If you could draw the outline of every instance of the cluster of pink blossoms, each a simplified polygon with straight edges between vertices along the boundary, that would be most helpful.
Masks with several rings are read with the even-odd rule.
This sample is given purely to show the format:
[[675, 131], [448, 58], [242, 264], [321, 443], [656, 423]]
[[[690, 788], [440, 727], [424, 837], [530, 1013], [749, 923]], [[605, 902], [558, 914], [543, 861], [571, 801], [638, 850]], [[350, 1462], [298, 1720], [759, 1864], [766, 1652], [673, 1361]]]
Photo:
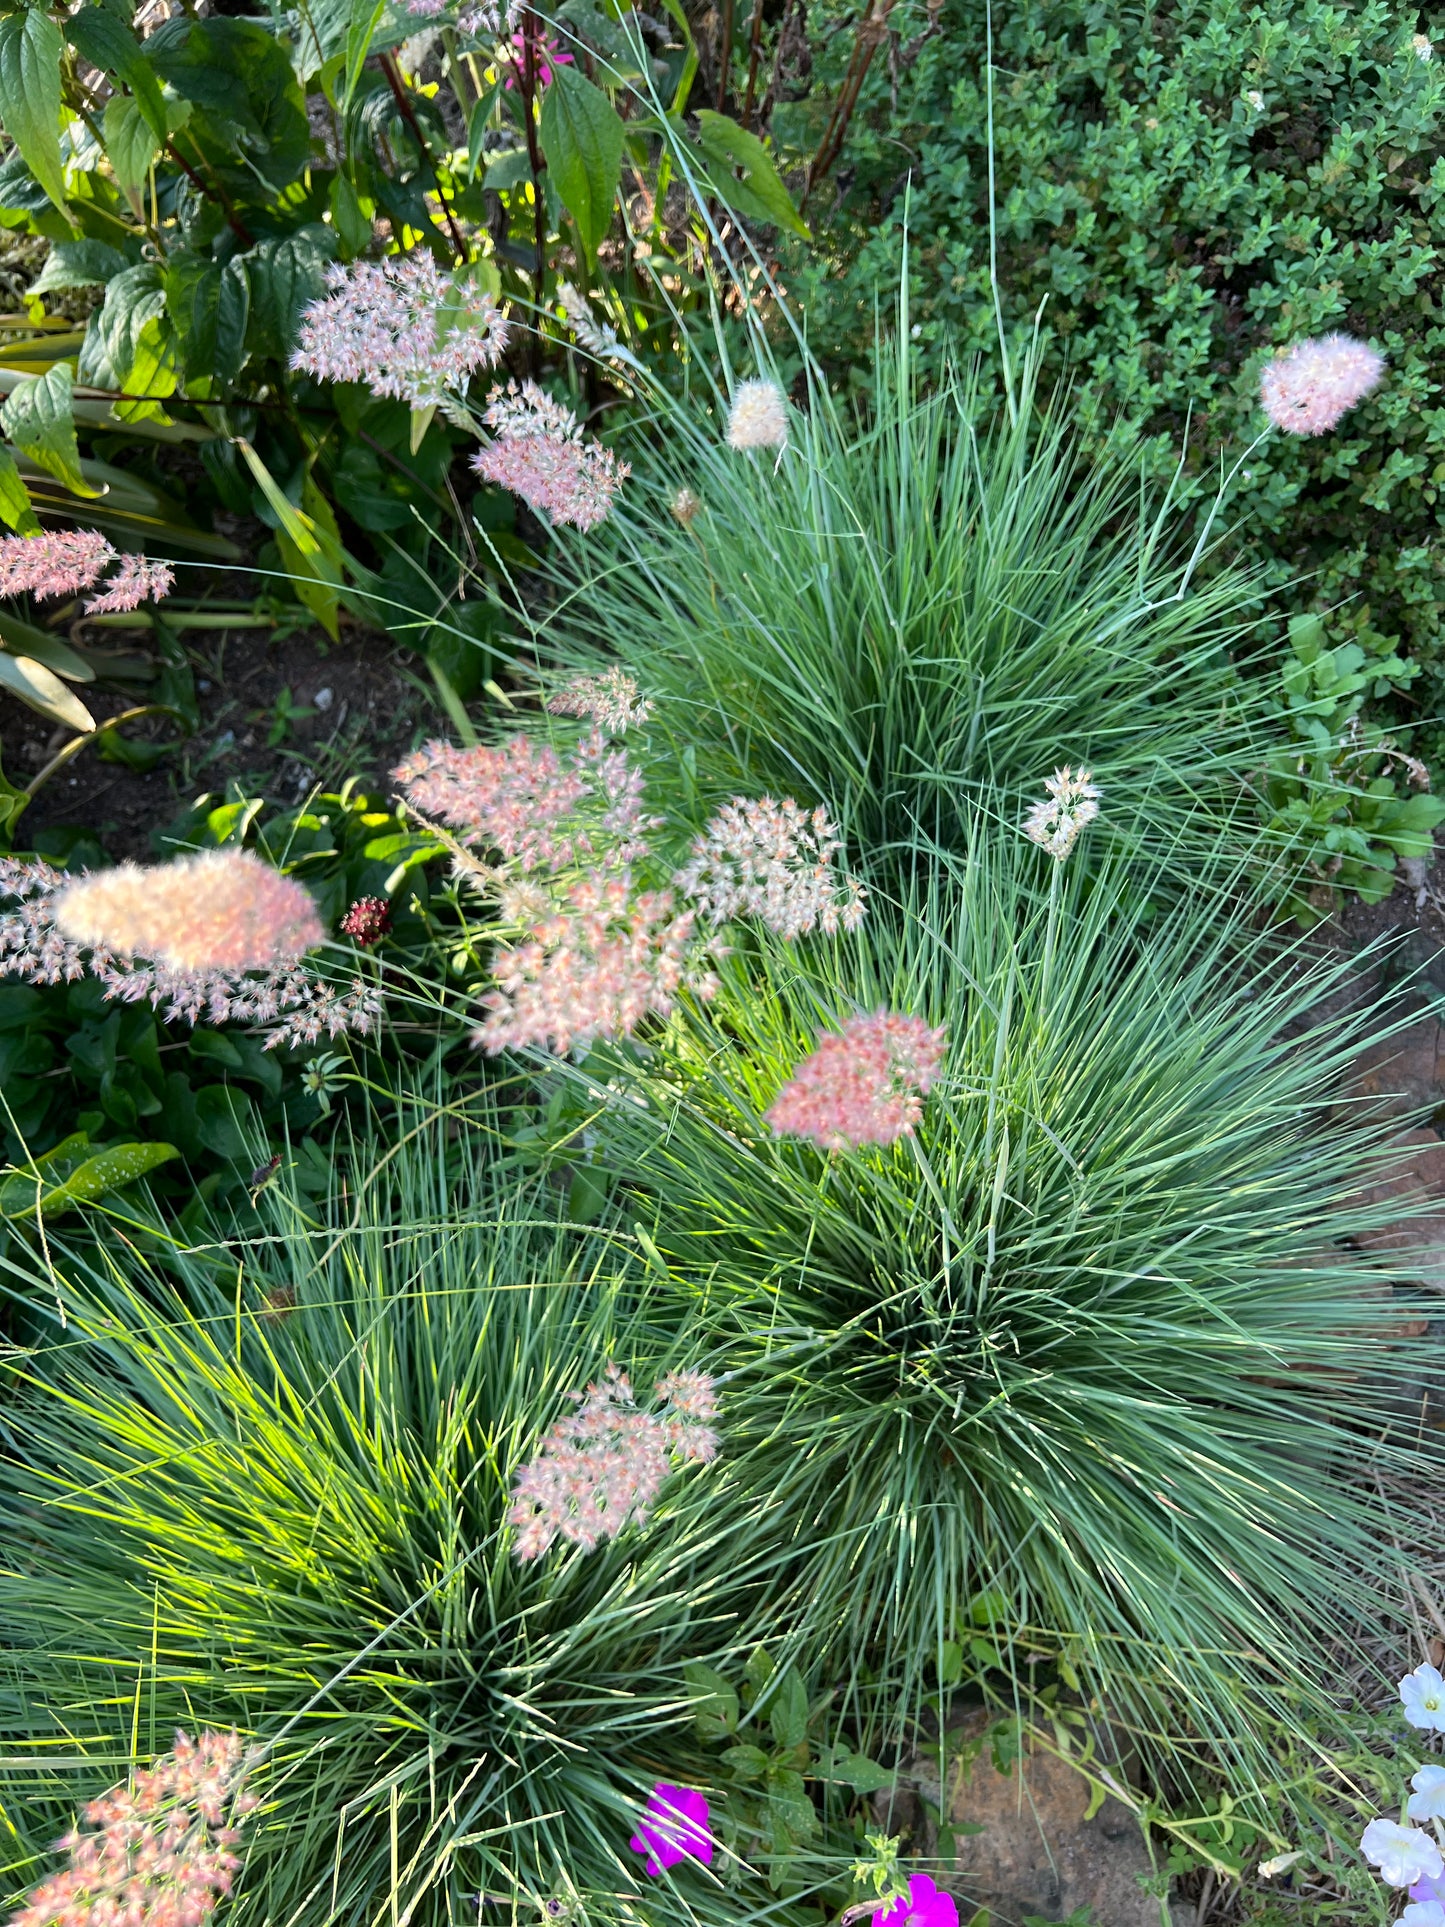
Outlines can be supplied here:
[[592, 718], [594, 727], [565, 755], [521, 735], [499, 746], [459, 750], [435, 741], [395, 771], [408, 806], [457, 832], [462, 845], [501, 855], [500, 865], [471, 859], [465, 848], [453, 851], [460, 875], [495, 891], [502, 922], [522, 932], [519, 941], [497, 946], [476, 1041], [488, 1051], [539, 1046], [565, 1055], [598, 1039], [628, 1037], [648, 1016], [667, 1017], [683, 991], [706, 1000], [718, 989], [710, 958], [718, 940], [699, 927], [742, 914], [757, 916], [788, 940], [816, 927], [853, 928], [863, 913], [863, 892], [832, 865], [839, 843], [824, 811], [804, 812], [793, 802], [736, 800], [714, 820], [670, 888], [646, 888], [635, 871], [650, 856], [649, 833], [661, 823], [644, 811], [642, 775], [606, 733], [646, 719], [651, 707], [625, 672], [617, 669], [572, 684], [548, 700], [550, 710]]
[[519, 734], [499, 746], [457, 749], [441, 741], [430, 741], [393, 771], [409, 806], [459, 832], [471, 844], [494, 849], [522, 870], [556, 871], [583, 862], [627, 863], [646, 852], [645, 833], [659, 822], [642, 811], [642, 776], [599, 729], [585, 738], [566, 762], [551, 748]]
[[15, 906], [0, 915], [0, 973], [47, 985], [94, 976], [110, 997], [125, 1002], [149, 1001], [173, 1021], [274, 1023], [266, 1045], [310, 1043], [348, 1031], [366, 1035], [380, 1016], [379, 993], [358, 978], [345, 993], [311, 975], [300, 961], [325, 936], [308, 891], [247, 851], [207, 851], [148, 869], [131, 864], [71, 877], [42, 862], [0, 857], [0, 895]]
[[645, 1524], [648, 1509], [676, 1461], [710, 1462], [718, 1454], [719, 1436], [706, 1422], [717, 1415], [716, 1380], [700, 1372], [675, 1372], [658, 1381], [654, 1391], [664, 1410], [655, 1414], [636, 1405], [628, 1375], [609, 1363], [602, 1380], [589, 1385], [585, 1395], [572, 1393], [578, 1409], [559, 1420], [542, 1438], [537, 1456], [516, 1471], [509, 1522], [516, 1530], [515, 1554], [526, 1562], [546, 1552], [559, 1536], [589, 1551], [605, 1539], [616, 1537], [630, 1523]]
[[118, 565], [99, 593], [87, 600], [83, 607], [88, 614], [131, 611], [147, 600], [160, 600], [169, 593], [175, 580], [171, 566], [133, 554], [122, 554], [98, 531], [72, 530], [0, 538], [0, 596], [28, 594], [40, 599], [76, 594], [95, 585], [112, 562]]
[[258, 1803], [242, 1786], [247, 1762], [238, 1734], [204, 1731], [195, 1742], [179, 1731], [170, 1754], [86, 1806], [81, 1819], [94, 1831], [73, 1830], [57, 1844], [70, 1857], [68, 1866], [42, 1883], [12, 1919], [10, 1927], [202, 1927], [231, 1886], [240, 1863], [234, 1849], [241, 1837], [237, 1825]]
[[1261, 375], [1261, 400], [1264, 411], [1273, 425], [1288, 433], [1310, 437], [1328, 432], [1381, 381], [1385, 367], [1384, 356], [1367, 344], [1340, 332], [1299, 342], [1266, 364]]
[[825, 1150], [838, 1151], [867, 1144], [889, 1145], [913, 1133], [922, 1115], [922, 1100], [938, 1077], [943, 1062], [945, 1029], [932, 1029], [920, 1018], [883, 1012], [850, 1020], [838, 1034], [821, 1035], [817, 1048], [784, 1085], [766, 1116], [775, 1132], [812, 1138]]
[[630, 465], [618, 461], [601, 443], [583, 438], [574, 414], [527, 380], [519, 390], [514, 382], [492, 391], [483, 419], [496, 436], [472, 460], [479, 478], [518, 494], [534, 511], [546, 514], [555, 525], [572, 524], [585, 531], [599, 525], [609, 514], [616, 491], [630, 473]]
[[857, 880], [839, 876], [833, 861], [842, 844], [824, 808], [804, 811], [792, 798], [734, 799], [714, 816], [675, 882], [715, 924], [742, 914], [756, 917], [789, 942], [819, 927], [827, 934], [856, 928], [865, 914], [865, 892]]
[[366, 383], [375, 396], [401, 399], [418, 409], [437, 405], [462, 388], [476, 369], [495, 366], [506, 344], [507, 326], [491, 296], [466, 274], [444, 275], [425, 248], [403, 256], [327, 269], [328, 294], [305, 309], [291, 367], [325, 380]]
[[493, 988], [481, 999], [486, 1016], [473, 1037], [490, 1055], [507, 1048], [546, 1047], [563, 1056], [598, 1039], [630, 1036], [648, 1015], [668, 1016], [684, 988], [704, 1000], [714, 995], [718, 984], [697, 943], [694, 912], [677, 910], [670, 891], [635, 891], [632, 873], [625, 869], [611, 876], [585, 876], [567, 885], [560, 903], [554, 897], [531, 919], [525, 941], [498, 949], [492, 968]]

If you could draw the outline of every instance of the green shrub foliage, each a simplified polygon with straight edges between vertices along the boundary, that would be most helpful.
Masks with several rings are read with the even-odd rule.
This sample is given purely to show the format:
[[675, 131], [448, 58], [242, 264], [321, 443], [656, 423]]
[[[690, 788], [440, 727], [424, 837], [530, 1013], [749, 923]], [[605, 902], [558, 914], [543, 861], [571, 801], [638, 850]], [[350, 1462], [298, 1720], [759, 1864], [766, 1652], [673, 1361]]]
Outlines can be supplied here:
[[[995, 11], [994, 126], [999, 287], [1008, 327], [1026, 330], [1043, 302], [1054, 364], [1071, 367], [1097, 434], [1136, 425], [1153, 438], [1161, 466], [1173, 466], [1188, 429], [1187, 471], [1201, 493], [1213, 492], [1222, 445], [1240, 453], [1260, 427], [1257, 374], [1268, 353], [1299, 337], [1345, 329], [1386, 351], [1391, 366], [1383, 388], [1320, 441], [1273, 440], [1251, 457], [1233, 500], [1236, 523], [1258, 541], [1277, 591], [1307, 573], [1291, 602], [1346, 603], [1338, 619], [1381, 662], [1397, 648], [1414, 659], [1405, 714], [1436, 718], [1445, 704], [1440, 483], [1445, 476], [1445, 428], [1436, 371], [1445, 341], [1437, 283], [1445, 221], [1445, 63], [1413, 38], [1430, 18], [1373, 1], [1351, 9], [1314, 0], [1172, 0], [1149, 6], [1101, 6], [1093, 0], [1035, 0]], [[876, 289], [891, 287], [905, 225], [909, 235], [913, 318], [924, 344], [993, 352], [995, 324], [989, 261], [985, 8], [962, 0], [944, 7], [932, 33], [905, 19], [891, 61], [877, 60], [850, 138], [851, 190], [829, 220], [822, 259], [789, 262], [788, 287], [806, 308], [813, 345], [841, 362], [872, 329]], [[827, 93], [847, 42], [822, 36], [817, 87]], [[779, 111], [802, 143], [815, 111], [807, 101]]]

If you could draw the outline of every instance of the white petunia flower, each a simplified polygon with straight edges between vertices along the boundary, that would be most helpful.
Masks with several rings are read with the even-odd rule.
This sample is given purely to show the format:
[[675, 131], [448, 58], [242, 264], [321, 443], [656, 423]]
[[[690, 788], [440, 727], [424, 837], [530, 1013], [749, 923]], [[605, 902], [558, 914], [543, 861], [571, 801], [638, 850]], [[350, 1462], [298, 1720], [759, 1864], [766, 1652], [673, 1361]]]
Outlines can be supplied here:
[[1405, 1888], [1424, 1878], [1438, 1878], [1445, 1870], [1445, 1860], [1434, 1840], [1419, 1828], [1406, 1827], [1382, 1817], [1368, 1823], [1361, 1840], [1361, 1850], [1367, 1860], [1376, 1867], [1381, 1879], [1390, 1887]]
[[1445, 1677], [1433, 1666], [1423, 1663], [1399, 1682], [1399, 1693], [1407, 1720], [1411, 1725], [1424, 1730], [1445, 1731]]
[[1445, 1818], [1445, 1767], [1428, 1763], [1412, 1776], [1411, 1785], [1415, 1790], [1408, 1799], [1406, 1812], [1410, 1820], [1421, 1822]]

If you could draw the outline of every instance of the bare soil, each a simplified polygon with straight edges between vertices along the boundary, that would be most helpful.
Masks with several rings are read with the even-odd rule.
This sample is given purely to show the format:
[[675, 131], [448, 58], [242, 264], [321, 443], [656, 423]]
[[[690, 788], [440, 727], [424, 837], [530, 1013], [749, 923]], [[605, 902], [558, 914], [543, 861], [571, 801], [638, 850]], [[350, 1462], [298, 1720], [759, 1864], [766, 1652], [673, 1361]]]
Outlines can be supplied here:
[[[261, 795], [289, 807], [315, 787], [332, 787], [351, 774], [383, 786], [391, 768], [421, 736], [446, 727], [418, 665], [383, 634], [344, 624], [335, 644], [319, 628], [182, 631], [180, 637], [192, 670], [200, 727], [185, 737], [170, 718], [146, 718], [124, 727], [128, 742], [172, 745], [149, 771], [130, 768], [90, 745], [42, 784], [17, 829], [16, 848], [28, 848], [39, 832], [72, 829], [91, 832], [111, 858], [145, 860], [170, 853], [155, 840], [177, 814], [201, 796]], [[26, 786], [72, 736], [0, 694], [0, 763], [12, 784]], [[123, 693], [84, 691], [99, 721], [148, 698], [145, 687]], [[135, 639], [82, 627], [75, 640], [135, 651]]]

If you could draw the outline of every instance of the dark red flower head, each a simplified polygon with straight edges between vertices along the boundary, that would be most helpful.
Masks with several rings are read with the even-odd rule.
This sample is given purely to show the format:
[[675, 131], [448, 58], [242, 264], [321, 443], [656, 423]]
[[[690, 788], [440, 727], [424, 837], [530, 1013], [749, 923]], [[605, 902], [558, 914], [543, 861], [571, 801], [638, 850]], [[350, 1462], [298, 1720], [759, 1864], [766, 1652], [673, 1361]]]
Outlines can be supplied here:
[[341, 920], [340, 930], [364, 948], [377, 942], [390, 931], [392, 923], [391, 907], [385, 899], [374, 897], [364, 897], [353, 902]]

